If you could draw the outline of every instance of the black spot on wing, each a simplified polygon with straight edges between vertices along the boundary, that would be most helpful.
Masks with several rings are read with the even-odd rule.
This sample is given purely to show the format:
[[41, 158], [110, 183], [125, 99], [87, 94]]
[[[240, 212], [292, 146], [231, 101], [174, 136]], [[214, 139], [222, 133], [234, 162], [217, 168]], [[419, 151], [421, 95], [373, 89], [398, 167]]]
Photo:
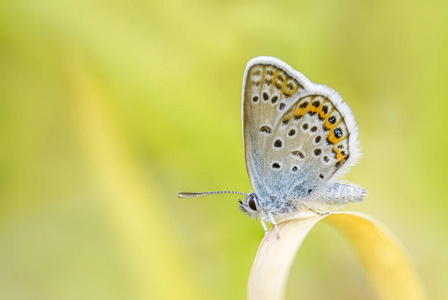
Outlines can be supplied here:
[[266, 102], [269, 98], [269, 95], [265, 92], [263, 94], [263, 98]]
[[305, 157], [304, 153], [302, 151], [298, 150], [295, 150], [290, 153], [294, 156], [299, 157], [302, 159], [306, 158]]
[[260, 127], [259, 131], [262, 132], [269, 134], [271, 133], [271, 127], [267, 125], [263, 125], [265, 126]]

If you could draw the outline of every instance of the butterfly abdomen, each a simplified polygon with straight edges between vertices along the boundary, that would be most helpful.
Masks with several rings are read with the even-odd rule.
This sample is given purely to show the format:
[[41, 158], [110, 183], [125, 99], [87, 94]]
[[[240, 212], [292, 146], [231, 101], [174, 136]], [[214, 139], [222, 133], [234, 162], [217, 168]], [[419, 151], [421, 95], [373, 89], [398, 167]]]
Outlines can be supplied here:
[[367, 194], [367, 190], [357, 186], [347, 184], [337, 183], [333, 183], [327, 187], [322, 191], [321, 191], [316, 194], [316, 198], [319, 198], [319, 201], [322, 201], [329, 205], [341, 205], [348, 204], [352, 202], [363, 202], [363, 200]]

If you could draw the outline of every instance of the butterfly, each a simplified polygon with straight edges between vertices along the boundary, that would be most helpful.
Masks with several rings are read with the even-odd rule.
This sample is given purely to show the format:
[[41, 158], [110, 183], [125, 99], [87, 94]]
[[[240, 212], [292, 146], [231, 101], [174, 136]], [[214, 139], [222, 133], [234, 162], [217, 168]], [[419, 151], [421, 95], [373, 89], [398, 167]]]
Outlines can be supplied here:
[[254, 191], [247, 194], [234, 191], [204, 192], [195, 193], [179, 192], [180, 198], [190, 198], [218, 194], [236, 193], [244, 196], [244, 201], [239, 200], [239, 208], [249, 216], [256, 219], [260, 218], [266, 236], [268, 231], [265, 221], [273, 224], [279, 237], [277, 222], [298, 215], [304, 207], [318, 214], [326, 214], [315, 210], [331, 209], [354, 202], [362, 202], [368, 191], [355, 185], [343, 183], [337, 180], [360, 159], [361, 151], [358, 136], [358, 128], [352, 111], [337, 92], [327, 86], [313, 83], [306, 77], [278, 58], [262, 56], [249, 61], [244, 73], [242, 99], [242, 113], [243, 135], [246, 168]]

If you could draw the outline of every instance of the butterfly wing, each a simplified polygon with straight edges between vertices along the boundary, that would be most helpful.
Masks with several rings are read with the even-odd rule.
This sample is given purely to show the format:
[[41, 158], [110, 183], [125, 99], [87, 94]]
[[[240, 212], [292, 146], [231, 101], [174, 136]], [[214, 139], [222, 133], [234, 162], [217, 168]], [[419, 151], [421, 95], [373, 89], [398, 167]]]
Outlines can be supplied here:
[[[243, 125], [243, 135], [245, 151], [246, 166], [254, 191], [262, 197], [267, 195], [264, 181], [265, 175], [265, 169], [266, 152], [276, 124], [281, 116], [298, 98], [299, 91], [303, 90], [303, 86], [298, 83], [298, 81], [287, 75], [286, 66], [278, 67], [279, 60], [267, 57], [259, 57], [250, 61], [247, 65], [243, 83], [243, 109], [242, 113]], [[277, 64], [272, 64], [274, 60]]]
[[302, 74], [296, 71], [280, 60], [272, 57], [259, 57], [250, 61], [246, 69], [243, 87], [243, 132], [247, 170], [252, 184], [256, 192], [265, 197], [287, 201], [294, 199], [303, 199], [347, 171], [347, 167], [355, 163], [360, 155], [357, 126], [350, 108], [335, 91], [325, 86], [312, 83]]

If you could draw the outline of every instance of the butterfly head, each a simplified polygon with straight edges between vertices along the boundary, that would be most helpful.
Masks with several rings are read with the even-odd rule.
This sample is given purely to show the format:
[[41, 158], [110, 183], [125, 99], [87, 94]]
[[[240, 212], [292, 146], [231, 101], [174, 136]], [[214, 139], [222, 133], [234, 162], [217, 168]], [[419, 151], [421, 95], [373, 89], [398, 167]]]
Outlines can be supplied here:
[[244, 202], [239, 199], [240, 207], [239, 205], [240, 210], [249, 216], [253, 218], [258, 218], [261, 212], [261, 209], [259, 200], [257, 195], [253, 193], [249, 193], [244, 199]]

